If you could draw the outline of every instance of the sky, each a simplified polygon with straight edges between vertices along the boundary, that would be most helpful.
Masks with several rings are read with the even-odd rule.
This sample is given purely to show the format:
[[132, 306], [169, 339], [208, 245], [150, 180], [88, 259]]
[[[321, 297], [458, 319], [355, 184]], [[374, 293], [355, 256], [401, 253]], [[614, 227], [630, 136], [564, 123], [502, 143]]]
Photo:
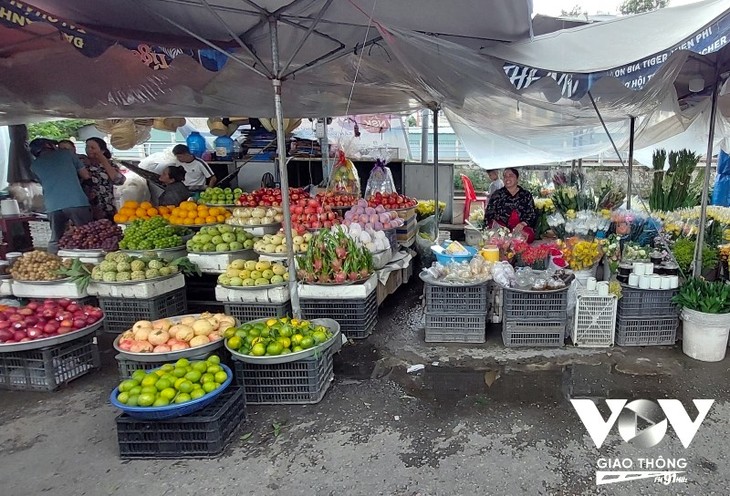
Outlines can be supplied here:
[[[562, 10], [570, 11], [576, 5], [580, 5], [589, 15], [602, 14], [615, 14], [619, 13], [619, 7], [623, 0], [533, 0], [533, 13], [554, 16], [560, 15]], [[696, 2], [699, 0], [670, 0], [669, 6], [677, 6]]]

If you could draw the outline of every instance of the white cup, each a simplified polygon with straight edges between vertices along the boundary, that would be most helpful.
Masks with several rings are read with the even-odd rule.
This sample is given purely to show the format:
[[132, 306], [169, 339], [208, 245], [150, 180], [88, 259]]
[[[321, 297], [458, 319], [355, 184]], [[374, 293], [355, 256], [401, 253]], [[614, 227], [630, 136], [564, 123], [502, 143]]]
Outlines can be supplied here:
[[677, 276], [669, 276], [670, 278], [670, 288], [668, 289], [674, 289], [678, 287], [679, 283], [679, 277]]
[[661, 279], [661, 288], [662, 290], [666, 290], [671, 289], [671, 276], [662, 276]]
[[608, 282], [602, 281], [597, 283], [597, 287], [598, 295], [599, 296], [605, 297], [609, 295], [609, 286]]
[[597, 283], [597, 282], [596, 278], [592, 277], [588, 277], [586, 280], [586, 289], [589, 291], [596, 291]]
[[640, 276], [645, 274], [644, 269], [644, 264], [640, 262], [634, 262], [633, 265], [633, 273]]
[[650, 289], [651, 285], [651, 278], [650, 276], [642, 275], [639, 279], [639, 285], [640, 289]]
[[654, 272], [654, 265], [651, 263], [644, 263], [644, 272], [642, 272], [646, 275], [652, 275]]
[[661, 276], [656, 275], [652, 275], [651, 278], [650, 282], [650, 286], [652, 290], [657, 290], [661, 289]]
[[629, 286], [636, 287], [640, 284], [639, 283], [640, 276], [634, 273], [633, 273], [629, 275], [629, 280], [628, 282]]

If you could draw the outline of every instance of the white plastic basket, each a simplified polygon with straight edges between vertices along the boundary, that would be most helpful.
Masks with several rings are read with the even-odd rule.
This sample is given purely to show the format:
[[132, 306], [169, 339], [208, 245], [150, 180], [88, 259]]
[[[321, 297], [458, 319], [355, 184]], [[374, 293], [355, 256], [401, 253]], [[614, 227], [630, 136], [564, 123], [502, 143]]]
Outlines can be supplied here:
[[290, 298], [289, 286], [282, 286], [273, 288], [255, 289], [231, 289], [217, 285], [215, 289], [216, 300], [221, 302], [242, 303], [267, 303], [280, 304], [288, 302]]
[[181, 274], [177, 274], [169, 278], [152, 281], [143, 281], [131, 284], [117, 284], [94, 282], [90, 283], [87, 290], [89, 295], [103, 297], [141, 299], [147, 299], [156, 297], [176, 290], [185, 287], [185, 277]]
[[204, 254], [192, 253], [188, 255], [189, 260], [197, 265], [200, 270], [205, 273], [224, 273], [231, 262], [235, 260], [255, 260], [258, 258], [256, 254], [253, 250], [248, 250], [235, 253], [208, 253]]
[[575, 346], [584, 347], [609, 347], [613, 345], [616, 325], [617, 305], [617, 299], [615, 295], [601, 296], [594, 294], [578, 294], [572, 329], [572, 341]]
[[309, 298], [316, 299], [327, 298], [336, 300], [349, 299], [365, 298], [376, 290], [378, 281], [377, 275], [373, 274], [366, 282], [360, 284], [344, 285], [328, 285], [326, 286], [299, 284], [299, 297], [303, 299]]

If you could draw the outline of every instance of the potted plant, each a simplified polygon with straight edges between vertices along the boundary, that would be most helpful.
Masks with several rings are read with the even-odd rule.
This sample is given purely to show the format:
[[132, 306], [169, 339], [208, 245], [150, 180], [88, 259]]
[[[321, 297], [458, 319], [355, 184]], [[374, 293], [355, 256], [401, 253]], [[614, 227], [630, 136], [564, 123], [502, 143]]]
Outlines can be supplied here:
[[691, 278], [682, 285], [673, 300], [681, 309], [681, 318], [683, 322], [683, 352], [689, 356], [698, 360], [710, 362], [721, 361], [725, 357], [730, 329], [730, 285], [720, 281], [711, 282], [701, 278]]

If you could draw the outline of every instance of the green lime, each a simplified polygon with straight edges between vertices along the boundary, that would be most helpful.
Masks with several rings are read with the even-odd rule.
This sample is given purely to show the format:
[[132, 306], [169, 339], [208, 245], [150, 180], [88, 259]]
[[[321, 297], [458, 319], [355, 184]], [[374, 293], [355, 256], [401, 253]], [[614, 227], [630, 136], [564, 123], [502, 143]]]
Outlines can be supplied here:
[[139, 406], [138, 399], [139, 398], [138, 395], [130, 395], [128, 400], [126, 404], [131, 407], [135, 407]]
[[140, 384], [143, 378], [147, 375], [145, 371], [143, 370], [137, 370], [135, 371], [134, 371], [131, 377], [131, 379], [136, 381]]
[[267, 346], [266, 351], [269, 354], [273, 356], [277, 356], [281, 354], [283, 348], [281, 344], [277, 342], [272, 342]]
[[143, 387], [148, 386], [154, 386], [159, 379], [159, 377], [155, 374], [147, 374], [142, 380], [140, 383]]
[[201, 376], [200, 383], [203, 384], [210, 382], [214, 382], [215, 378], [214, 374], [208, 373], [206, 373]]
[[227, 379], [228, 377], [226, 372], [221, 370], [215, 374], [214, 379], [216, 383], [224, 383]]
[[266, 347], [262, 344], [264, 343], [256, 343], [251, 349], [251, 355], [256, 356], [263, 356], [266, 352]]
[[139, 395], [138, 400], [138, 405], [142, 407], [145, 407], [152, 406], [156, 399], [154, 395], [149, 393], [143, 393]]
[[190, 381], [186, 379], [182, 380], [184, 381], [176, 388], [182, 393], [186, 393], [187, 394], [193, 391], [194, 387], [193, 383]]
[[123, 404], [127, 404], [130, 397], [129, 393], [127, 392], [120, 392], [117, 397], [117, 401], [118, 401]]
[[308, 349], [313, 347], [315, 343], [313, 338], [308, 336], [303, 338], [300, 344], [300, 346], [304, 349]]
[[136, 386], [134, 387], [128, 391], [130, 396], [138, 396], [142, 391], [142, 387], [138, 386]]
[[152, 407], [159, 407], [168, 406], [171, 402], [167, 399], [162, 397], [158, 397], [153, 403]]
[[208, 367], [207, 363], [203, 361], [201, 361], [193, 364], [193, 370], [200, 372], [201, 374], [206, 372]]
[[138, 382], [133, 380], [125, 380], [120, 383], [119, 388], [118, 388], [120, 393], [126, 392], [130, 390], [134, 387], [138, 386]]
[[216, 388], [216, 383], [214, 382], [209, 382], [204, 384], [203, 385], [203, 389], [205, 393], [209, 393], [215, 390]]
[[160, 391], [161, 391], [168, 388], [171, 388], [173, 383], [172, 384], [169, 380], [162, 378], [156, 382], [155, 386], [159, 392]]
[[298, 352], [303, 351], [303, 348], [301, 346], [297, 345], [292, 348], [292, 352]]
[[237, 350], [241, 348], [242, 344], [242, 340], [241, 338], [237, 336], [233, 336], [228, 339], [227, 344], [229, 348], [233, 350]]
[[206, 392], [202, 389], [194, 389], [190, 394], [191, 399], [194, 400], [198, 399], [204, 396]]
[[159, 396], [168, 400], [168, 401], [172, 401], [175, 397], [177, 395], [177, 391], [174, 389], [170, 387], [162, 390]]
[[162, 366], [161, 369], [162, 370], [166, 372], [170, 372], [174, 370], [175, 366], [172, 364], [166, 364]]
[[156, 395], [158, 391], [156, 387], [152, 386], [146, 386], [141, 388], [140, 394], [149, 394]]
[[212, 365], [207, 368], [207, 373], [209, 374], [213, 374], [213, 375], [223, 370], [219, 365]]
[[174, 403], [177, 404], [185, 403], [191, 401], [191, 395], [187, 393], [181, 393], [174, 399]]
[[193, 383], [196, 383], [200, 381], [202, 375], [200, 371], [194, 370], [192, 371], [187, 373], [185, 376], [186, 379]]
[[180, 358], [175, 364], [175, 368], [185, 368], [190, 364], [189, 360], [185, 358]]
[[184, 377], [187, 372], [186, 368], [175, 368], [171, 374], [177, 378], [181, 378]]

